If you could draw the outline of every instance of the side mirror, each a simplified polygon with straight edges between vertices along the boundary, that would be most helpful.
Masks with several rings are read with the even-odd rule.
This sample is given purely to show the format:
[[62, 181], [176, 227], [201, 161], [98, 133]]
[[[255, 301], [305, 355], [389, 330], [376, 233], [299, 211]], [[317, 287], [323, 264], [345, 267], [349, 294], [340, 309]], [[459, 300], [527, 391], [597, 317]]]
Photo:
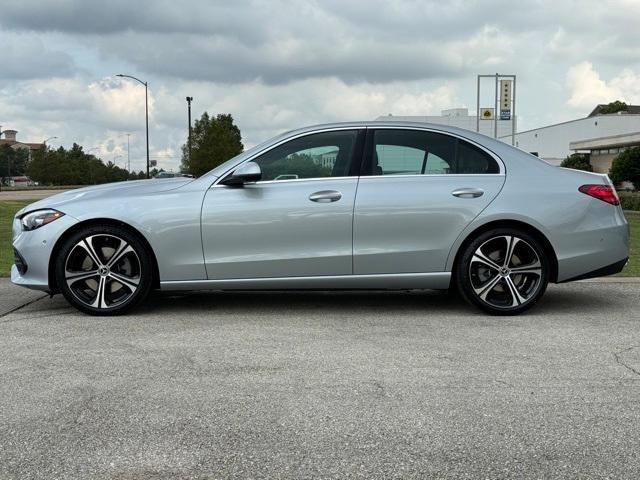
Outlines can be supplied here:
[[262, 173], [260, 167], [257, 163], [251, 161], [244, 164], [234, 171], [231, 176], [224, 181], [223, 184], [233, 186], [241, 186], [247, 183], [259, 181], [262, 177]]

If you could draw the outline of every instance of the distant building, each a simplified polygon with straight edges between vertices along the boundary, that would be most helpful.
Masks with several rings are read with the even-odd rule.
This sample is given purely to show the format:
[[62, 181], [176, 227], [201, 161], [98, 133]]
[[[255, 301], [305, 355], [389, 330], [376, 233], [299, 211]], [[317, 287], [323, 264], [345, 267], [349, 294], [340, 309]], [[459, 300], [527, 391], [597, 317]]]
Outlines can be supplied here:
[[36, 185], [37, 184], [33, 180], [26, 176], [14, 176], [5, 178], [5, 182], [8, 186], [13, 187], [24, 187]]
[[[375, 119], [377, 121], [399, 121], [420, 122], [451, 126], [465, 129], [475, 131], [478, 125], [476, 115], [470, 115], [467, 108], [454, 108], [441, 111], [441, 116], [398, 116], [391, 114], [385, 116], [381, 116]], [[479, 132], [485, 135], [493, 137], [495, 132], [495, 123], [492, 118], [488, 119], [482, 118], [479, 121]], [[500, 120], [499, 117], [497, 121], [498, 131], [498, 137], [510, 136], [512, 132], [512, 126], [513, 124], [511, 120]], [[517, 116], [515, 122], [517, 132]]]
[[[640, 136], [640, 106], [629, 105], [627, 111], [610, 114], [603, 114], [599, 113], [603, 105], [599, 105], [586, 117], [516, 133], [515, 138], [515, 146], [528, 152], [533, 153], [552, 164], [558, 165], [569, 155], [577, 151], [589, 151], [589, 145], [598, 145], [602, 148], [594, 148], [595, 153], [591, 158], [595, 169], [597, 164], [600, 172], [607, 173], [612, 159], [615, 157], [615, 150], [629, 145], [617, 143], [616, 137], [625, 141], [634, 142], [633, 138]], [[511, 143], [511, 136], [499, 138], [507, 143]], [[600, 155], [612, 156], [608, 159], [597, 160]]]
[[[640, 136], [640, 105], [627, 105], [626, 110], [610, 114], [601, 113], [606, 106], [602, 104], [596, 106], [587, 117], [519, 132], [517, 132], [517, 117], [516, 121], [516, 129], [514, 146], [539, 157], [554, 165], [558, 165], [569, 155], [577, 151], [589, 151], [588, 142], [603, 143], [602, 148], [594, 148], [591, 156], [594, 168], [608, 174], [608, 167], [619, 149], [628, 147], [630, 144], [615, 143], [617, 136], [621, 138], [620, 142], [634, 142], [636, 137]], [[454, 126], [473, 131], [477, 131], [476, 115], [470, 115], [467, 108], [455, 108], [442, 111], [441, 116], [396, 116], [391, 114], [376, 118], [377, 121], [411, 121]], [[508, 144], [512, 143], [511, 120], [498, 120], [498, 138]], [[479, 120], [480, 133], [493, 137], [495, 128], [493, 120]]]
[[[619, 153], [627, 149], [635, 147], [640, 147], [640, 130], [634, 133], [615, 135], [570, 142], [570, 149], [577, 153], [589, 153], [590, 157], [590, 162], [595, 173], [608, 173], [613, 161]], [[628, 188], [632, 188], [631, 183], [625, 182], [622, 187]]]
[[33, 152], [41, 149], [44, 147], [44, 143], [29, 143], [21, 142], [17, 140], [17, 130], [4, 130], [3, 132], [0, 126], [0, 145], [8, 145], [15, 149], [27, 149], [29, 153], [29, 160], [31, 160]]
[[320, 154], [320, 158], [315, 162], [326, 168], [333, 168], [334, 165], [337, 158], [338, 151], [336, 150], [334, 151], [328, 152], [321, 155]]

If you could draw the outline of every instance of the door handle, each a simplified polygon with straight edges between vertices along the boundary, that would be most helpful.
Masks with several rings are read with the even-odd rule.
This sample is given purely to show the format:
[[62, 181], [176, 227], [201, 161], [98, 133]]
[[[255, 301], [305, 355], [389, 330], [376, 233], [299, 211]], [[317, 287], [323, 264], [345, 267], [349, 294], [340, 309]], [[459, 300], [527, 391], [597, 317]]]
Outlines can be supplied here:
[[342, 196], [341, 192], [334, 190], [324, 190], [313, 193], [309, 196], [309, 200], [320, 203], [327, 203], [334, 202], [340, 200]]
[[481, 196], [485, 193], [482, 189], [476, 188], [461, 188], [455, 190], [451, 192], [452, 195], [461, 198], [476, 198]]

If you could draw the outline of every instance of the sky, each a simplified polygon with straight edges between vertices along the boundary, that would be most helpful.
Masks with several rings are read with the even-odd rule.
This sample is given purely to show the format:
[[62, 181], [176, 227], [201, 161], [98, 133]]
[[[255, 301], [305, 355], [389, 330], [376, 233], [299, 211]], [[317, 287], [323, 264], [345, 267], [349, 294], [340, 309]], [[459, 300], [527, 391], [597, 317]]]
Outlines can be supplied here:
[[[98, 0], [4, 1], [0, 5], [0, 127], [18, 130], [18, 140], [35, 143], [56, 135], [49, 143], [53, 148], [78, 143], [102, 158], [123, 166], [127, 156], [127, 133], [130, 133], [131, 169], [145, 168], [144, 87], [133, 81], [116, 77], [119, 72], [135, 76], [149, 83], [151, 157], [163, 168], [177, 170], [187, 134], [187, 96], [193, 96], [193, 119], [204, 113], [231, 113], [242, 132], [244, 147], [250, 147], [288, 129], [325, 122], [375, 119], [381, 115], [437, 115], [445, 108], [468, 107], [475, 113], [476, 74], [517, 74], [517, 111], [520, 131], [584, 116], [597, 104], [618, 99], [640, 105], [640, 0], [497, 0], [459, 1], [335, 0], [299, 1]], [[483, 84], [482, 106], [492, 106], [493, 85]]]

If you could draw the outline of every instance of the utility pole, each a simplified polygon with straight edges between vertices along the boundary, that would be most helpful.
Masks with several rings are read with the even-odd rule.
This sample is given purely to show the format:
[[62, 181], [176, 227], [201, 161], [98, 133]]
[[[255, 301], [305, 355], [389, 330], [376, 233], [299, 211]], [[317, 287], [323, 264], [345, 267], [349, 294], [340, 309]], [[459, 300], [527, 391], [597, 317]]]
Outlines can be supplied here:
[[191, 115], [191, 102], [193, 101], [193, 97], [186, 96], [186, 100], [188, 105], [188, 153], [189, 165], [191, 161], [192, 147], [192, 138]]
[[129, 173], [131, 173], [130, 164], [130, 133], [127, 133], [127, 169]]

